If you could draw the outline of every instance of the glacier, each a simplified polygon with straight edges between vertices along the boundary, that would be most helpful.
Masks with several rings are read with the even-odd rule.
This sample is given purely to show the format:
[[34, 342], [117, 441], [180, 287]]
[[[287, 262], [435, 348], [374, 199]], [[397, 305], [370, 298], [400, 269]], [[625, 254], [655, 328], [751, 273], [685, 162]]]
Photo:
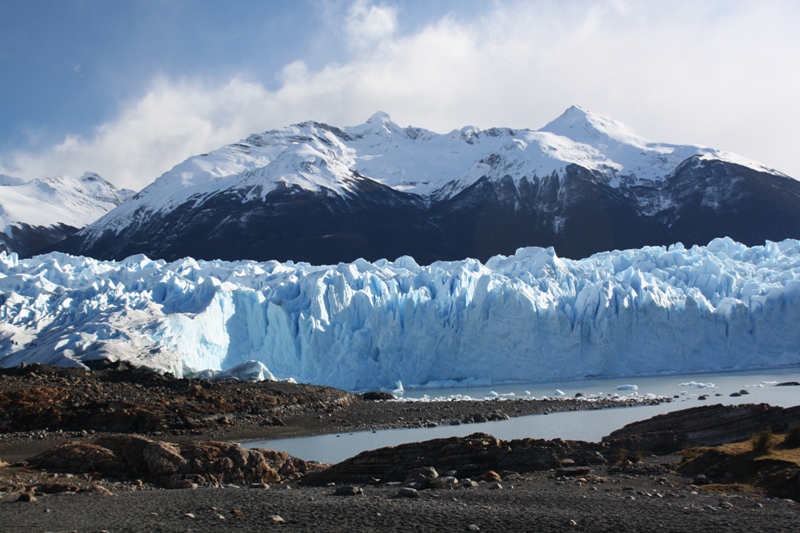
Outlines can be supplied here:
[[260, 379], [290, 379], [354, 391], [478, 379], [487, 383], [742, 369], [800, 364], [800, 240], [784, 240], [750, 248], [725, 237], [703, 246], [652, 247], [600, 253], [579, 261], [559, 258], [551, 248], [521, 248], [512, 256], [496, 256], [484, 263], [471, 259], [420, 266], [410, 257], [315, 266], [306, 263], [198, 261], [188, 258], [168, 263], [139, 255], [117, 262], [53, 253], [22, 260], [15, 254], [0, 253], [0, 367], [36, 362], [77, 367], [92, 359], [122, 360], [179, 376], [216, 375], [240, 368]]

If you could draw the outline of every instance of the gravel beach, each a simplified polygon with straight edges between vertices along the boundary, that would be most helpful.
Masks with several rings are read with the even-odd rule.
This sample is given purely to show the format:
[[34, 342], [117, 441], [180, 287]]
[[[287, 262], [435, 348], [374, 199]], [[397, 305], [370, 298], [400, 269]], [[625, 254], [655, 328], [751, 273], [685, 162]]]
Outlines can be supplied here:
[[91, 494], [55, 494], [39, 496], [38, 503], [16, 502], [17, 494], [0, 494], [1, 530], [6, 532], [63, 531], [93, 532], [148, 531], [152, 532], [271, 531], [363, 532], [374, 531], [592, 531], [635, 532], [694, 531], [795, 532], [800, 514], [800, 505], [792, 500], [770, 499], [754, 493], [715, 493], [690, 485], [690, 481], [671, 472], [661, 464], [678, 461], [676, 456], [655, 459], [658, 469], [610, 473], [608, 467], [598, 467], [588, 478], [564, 479], [548, 471], [512, 477], [495, 482], [479, 481], [476, 487], [420, 491], [417, 498], [399, 497], [397, 485], [363, 486], [363, 495], [335, 496], [336, 487], [312, 487], [273, 485], [270, 489], [220, 488], [135, 490], [111, 485], [114, 496]]

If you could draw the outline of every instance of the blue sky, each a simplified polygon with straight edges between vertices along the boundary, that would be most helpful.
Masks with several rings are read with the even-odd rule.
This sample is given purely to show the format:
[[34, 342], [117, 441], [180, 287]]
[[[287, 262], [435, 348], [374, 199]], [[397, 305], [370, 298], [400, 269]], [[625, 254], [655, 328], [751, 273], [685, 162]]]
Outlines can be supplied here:
[[574, 103], [624, 122], [637, 133], [652, 140], [701, 144], [735, 152], [800, 178], [800, 97], [800, 2], [702, 2], [588, 1], [357, 1], [67, 0], [4, 0], [0, 10], [0, 173], [29, 178], [96, 171], [118, 185], [139, 189], [188, 156], [233, 142], [252, 133], [312, 118], [341, 126], [359, 124], [380, 108], [402, 126], [411, 124], [442, 132], [467, 125], [539, 128]]

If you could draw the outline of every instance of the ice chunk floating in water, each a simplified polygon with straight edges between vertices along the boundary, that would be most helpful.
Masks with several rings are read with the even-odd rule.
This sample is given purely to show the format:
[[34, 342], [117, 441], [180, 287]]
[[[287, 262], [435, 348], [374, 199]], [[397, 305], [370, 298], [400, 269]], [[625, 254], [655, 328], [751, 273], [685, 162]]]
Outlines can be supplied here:
[[188, 259], [167, 263], [137, 255], [116, 263], [54, 253], [25, 260], [0, 253], [0, 366], [12, 366], [24, 361], [76, 366], [91, 358], [125, 359], [177, 375], [205, 371], [235, 370], [232, 375], [289, 378], [353, 390], [386, 388], [435, 382], [498, 382], [742, 369], [800, 363], [800, 242], [791, 240], [750, 248], [727, 239], [716, 239], [705, 247], [657, 247], [602, 253], [579, 261], [557, 258], [552, 249], [524, 248], [511, 257], [496, 256], [484, 264], [472, 259], [419, 266], [410, 258], [321, 266], [300, 263], [196, 261]]

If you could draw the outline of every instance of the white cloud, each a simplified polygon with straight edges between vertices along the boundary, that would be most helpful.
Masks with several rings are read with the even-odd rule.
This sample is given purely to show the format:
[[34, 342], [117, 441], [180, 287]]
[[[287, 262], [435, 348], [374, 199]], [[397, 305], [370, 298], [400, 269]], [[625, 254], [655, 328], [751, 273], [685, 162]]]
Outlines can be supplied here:
[[190, 155], [205, 151], [239, 139], [245, 131], [262, 129], [257, 124], [263, 118], [253, 106], [269, 102], [271, 95], [260, 85], [235, 79], [223, 86], [209, 88], [200, 83], [174, 82], [162, 78], [155, 80], [145, 96], [126, 107], [115, 120], [97, 127], [91, 139], [69, 134], [62, 142], [39, 153], [17, 152], [8, 155], [4, 172], [30, 178], [62, 174], [79, 175], [86, 170], [96, 171], [117, 185], [137, 189], [144, 187], [156, 177]]
[[95, 170], [120, 185], [140, 188], [190, 155], [209, 150], [260, 131], [312, 118], [339, 126], [359, 124], [378, 109], [388, 112], [396, 122], [444, 131], [470, 124], [478, 126], [540, 127], [574, 103], [618, 119], [643, 136], [660, 141], [703, 144], [742, 154], [800, 178], [796, 147], [800, 142], [800, 69], [794, 68], [793, 58], [800, 56], [800, 6], [791, 3], [683, 2], [501, 2], [480, 18], [446, 17], [411, 33], [399, 32], [395, 8], [363, 1], [353, 3], [342, 21], [353, 58], [312, 71], [302, 59], [286, 65], [278, 75], [280, 87], [270, 92], [263, 85], [238, 78], [217, 86], [158, 78], [142, 98], [124, 107], [117, 118], [98, 127], [90, 138], [68, 136], [62, 143], [37, 153], [18, 152], [0, 156], [0, 172], [30, 177]]
[[356, 0], [352, 3], [345, 20], [344, 30], [349, 42], [350, 46], [360, 52], [368, 51], [372, 47], [386, 42], [393, 37], [397, 26], [396, 9], [390, 6], [382, 5], [374, 5], [368, 0]]

